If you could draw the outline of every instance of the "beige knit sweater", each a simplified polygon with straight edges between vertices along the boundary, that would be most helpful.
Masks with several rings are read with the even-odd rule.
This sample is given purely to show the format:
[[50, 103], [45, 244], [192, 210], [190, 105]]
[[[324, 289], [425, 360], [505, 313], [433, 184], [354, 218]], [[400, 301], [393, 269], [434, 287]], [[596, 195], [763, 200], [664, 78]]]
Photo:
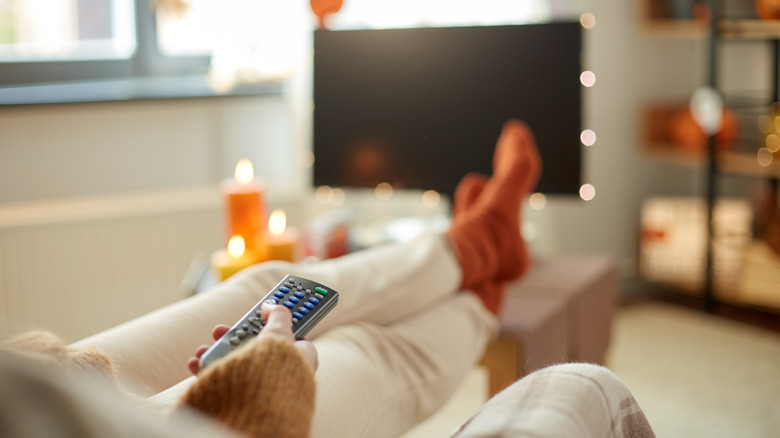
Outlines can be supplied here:
[[[315, 384], [313, 371], [291, 341], [270, 333], [254, 339], [243, 347], [218, 361], [199, 374], [198, 379], [182, 398], [180, 408], [190, 407], [208, 415], [236, 431], [250, 437], [263, 437], [296, 438], [309, 436], [314, 407]], [[69, 371], [85, 371], [108, 379], [115, 384], [114, 367], [109, 356], [99, 350], [68, 347], [57, 336], [45, 331], [31, 331], [1, 343], [0, 348], [24, 357]]]

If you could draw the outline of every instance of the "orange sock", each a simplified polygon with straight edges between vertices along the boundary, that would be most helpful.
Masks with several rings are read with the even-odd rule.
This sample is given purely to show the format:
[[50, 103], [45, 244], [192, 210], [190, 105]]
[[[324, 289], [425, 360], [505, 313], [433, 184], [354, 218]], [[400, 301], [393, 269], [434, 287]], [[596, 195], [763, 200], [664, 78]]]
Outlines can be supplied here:
[[505, 123], [495, 149], [493, 161], [493, 175], [489, 179], [473, 174], [466, 175], [456, 189], [452, 225], [447, 234], [452, 242], [463, 272], [462, 288], [474, 290], [484, 288], [495, 289], [496, 285], [519, 278], [527, 269], [530, 263], [525, 243], [520, 232], [520, 213], [522, 201], [536, 185], [541, 168], [541, 162], [532, 133], [526, 125], [516, 120], [511, 120]]

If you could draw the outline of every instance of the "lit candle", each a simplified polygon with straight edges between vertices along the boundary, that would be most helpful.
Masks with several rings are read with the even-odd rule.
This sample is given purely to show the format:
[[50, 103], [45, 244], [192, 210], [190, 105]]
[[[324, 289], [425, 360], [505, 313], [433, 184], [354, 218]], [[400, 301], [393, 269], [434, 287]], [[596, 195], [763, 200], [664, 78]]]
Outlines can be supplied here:
[[237, 164], [235, 170], [235, 179], [226, 180], [223, 184], [223, 192], [226, 208], [227, 238], [238, 235], [243, 238], [247, 249], [253, 251], [261, 251], [263, 247], [263, 241], [265, 233], [265, 220], [266, 215], [264, 189], [261, 183], [254, 179], [253, 167], [251, 161], [242, 158]]
[[220, 281], [225, 280], [237, 272], [260, 261], [257, 252], [250, 250], [246, 248], [244, 239], [239, 235], [233, 235], [228, 242], [227, 251], [219, 250], [213, 253], [211, 259], [211, 266]]
[[297, 231], [294, 229], [286, 227], [286, 215], [284, 211], [278, 209], [273, 211], [269, 219], [268, 226], [268, 233], [266, 241], [266, 248], [265, 255], [267, 260], [283, 260], [293, 262], [297, 260], [297, 254], [299, 237]]

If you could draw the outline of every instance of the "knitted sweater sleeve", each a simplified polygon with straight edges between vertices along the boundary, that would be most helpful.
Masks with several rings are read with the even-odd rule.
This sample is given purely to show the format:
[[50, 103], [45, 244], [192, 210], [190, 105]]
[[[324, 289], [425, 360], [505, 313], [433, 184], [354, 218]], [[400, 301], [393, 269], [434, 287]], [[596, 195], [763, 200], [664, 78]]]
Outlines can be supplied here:
[[232, 429], [251, 437], [267, 437], [296, 438], [309, 436], [314, 408], [315, 382], [313, 370], [291, 342], [277, 335], [269, 333], [254, 339], [243, 347], [211, 365], [200, 373], [196, 382], [182, 398], [182, 402], [216, 419]]

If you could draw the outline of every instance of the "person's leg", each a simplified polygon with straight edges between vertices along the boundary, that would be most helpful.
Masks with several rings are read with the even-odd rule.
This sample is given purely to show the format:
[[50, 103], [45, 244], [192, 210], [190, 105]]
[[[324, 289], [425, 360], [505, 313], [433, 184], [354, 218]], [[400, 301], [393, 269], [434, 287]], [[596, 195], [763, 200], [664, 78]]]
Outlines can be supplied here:
[[317, 384], [317, 398], [312, 434], [314, 438], [396, 437], [439, 409], [457, 388], [467, 373], [481, 357], [496, 327], [496, 320], [473, 293], [463, 293], [432, 305], [429, 310], [385, 326], [359, 322], [330, 330], [314, 340], [320, 357], [320, 367], [315, 376]]
[[624, 437], [645, 438], [654, 437], [654, 433], [641, 409], [627, 387], [608, 369], [597, 365], [573, 363], [553, 366], [535, 372], [521, 379], [489, 400], [478, 413], [467, 422], [455, 433], [454, 438], [486, 437], [599, 437]]
[[264, 263], [243, 271], [210, 291], [178, 302], [76, 343], [74, 347], [96, 347], [108, 354], [116, 365], [118, 380], [131, 390], [145, 396], [160, 392], [188, 377], [187, 361], [200, 345], [212, 343], [211, 330], [216, 324], [232, 324], [254, 305], [286, 274], [300, 275], [330, 286], [340, 293], [339, 304], [310, 335], [314, 337], [328, 328], [351, 321], [364, 320], [380, 325], [390, 323], [436, 303], [444, 298], [455, 294], [460, 280], [460, 269], [445, 237], [431, 234], [410, 243], [379, 247], [317, 264], [294, 264], [282, 262]]

